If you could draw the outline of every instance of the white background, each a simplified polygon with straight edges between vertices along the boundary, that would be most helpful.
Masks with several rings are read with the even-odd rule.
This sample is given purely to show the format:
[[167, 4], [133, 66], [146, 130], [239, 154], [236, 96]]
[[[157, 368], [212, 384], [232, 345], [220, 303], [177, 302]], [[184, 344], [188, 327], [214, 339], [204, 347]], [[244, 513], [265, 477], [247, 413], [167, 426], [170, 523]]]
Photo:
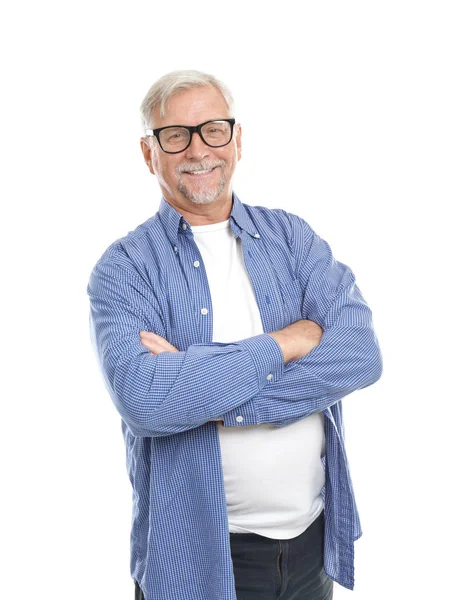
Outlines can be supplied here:
[[157, 212], [161, 193], [140, 156], [139, 104], [152, 83], [168, 71], [190, 67], [215, 74], [232, 89], [243, 130], [243, 155], [233, 185], [243, 203], [288, 209], [304, 218], [331, 246], [336, 258], [352, 267], [359, 286], [371, 309], [384, 360], [384, 376], [373, 386], [354, 393], [343, 401], [348, 453], [364, 535], [356, 544], [356, 584], [353, 592], [334, 584], [334, 599], [383, 600], [451, 597], [449, 580], [450, 498], [446, 491], [449, 472], [449, 232], [451, 122], [449, 3], [429, 1], [225, 3], [198, 2], [170, 3], [77, 1], [73, 2], [17, 2], [1, 14], [2, 89], [0, 119], [2, 207], [2, 423], [1, 598], [130, 600], [135, 596], [129, 570], [131, 496], [119, 417], [106, 391], [90, 345], [86, 286], [93, 266], [108, 245]]

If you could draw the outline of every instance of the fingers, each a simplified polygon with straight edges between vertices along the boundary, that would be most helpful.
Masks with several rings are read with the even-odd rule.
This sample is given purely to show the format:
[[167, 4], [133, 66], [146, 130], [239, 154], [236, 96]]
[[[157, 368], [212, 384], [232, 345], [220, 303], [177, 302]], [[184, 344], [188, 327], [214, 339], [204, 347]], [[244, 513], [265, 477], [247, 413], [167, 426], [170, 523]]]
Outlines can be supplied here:
[[140, 333], [140, 337], [141, 341], [144, 345], [152, 344], [153, 346], [157, 345], [161, 345], [165, 340], [156, 334], [152, 333], [154, 332], [141, 331]]
[[159, 336], [158, 336], [152, 332], [140, 331], [140, 338], [141, 344], [149, 350], [153, 354], [155, 353], [158, 347], [159, 343]]
[[147, 339], [156, 339], [161, 337], [152, 332], [144, 331], [140, 331], [140, 337], [143, 338], [143, 337]]
[[178, 352], [178, 349], [167, 341], [164, 337], [158, 335], [152, 332], [140, 331], [140, 339], [142, 344], [147, 348], [157, 353], [165, 351]]
[[148, 340], [144, 338], [141, 338], [141, 344], [147, 348], [147, 349], [151, 350], [155, 348], [155, 343]]

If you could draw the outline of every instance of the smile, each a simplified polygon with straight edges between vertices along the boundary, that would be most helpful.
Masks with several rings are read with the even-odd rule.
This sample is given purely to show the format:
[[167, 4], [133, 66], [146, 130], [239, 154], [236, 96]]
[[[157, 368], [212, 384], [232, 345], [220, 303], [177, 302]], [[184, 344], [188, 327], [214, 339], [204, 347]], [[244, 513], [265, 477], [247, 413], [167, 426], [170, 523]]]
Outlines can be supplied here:
[[199, 178], [208, 176], [210, 174], [218, 167], [215, 167], [209, 170], [204, 170], [193, 172], [183, 172], [186, 174], [190, 176]]

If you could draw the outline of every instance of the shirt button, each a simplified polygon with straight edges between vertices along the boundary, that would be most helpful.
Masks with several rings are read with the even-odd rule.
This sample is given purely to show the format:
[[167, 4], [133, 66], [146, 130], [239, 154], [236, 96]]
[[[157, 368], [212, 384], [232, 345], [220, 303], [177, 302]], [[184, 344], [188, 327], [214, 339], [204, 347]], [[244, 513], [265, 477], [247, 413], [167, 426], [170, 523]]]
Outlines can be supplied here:
[[206, 308], [202, 308], [201, 311], [202, 314], [204, 315], [208, 314], [208, 309]]
[[184, 222], [182, 225], [183, 230], [186, 230], [187, 226]]
[[268, 374], [266, 378], [268, 381], [272, 379], [273, 377], [273, 375], [272, 374]]
[[241, 422], [243, 421], [243, 417], [241, 416], [237, 416], [236, 419], [237, 422]]
[[254, 235], [254, 238], [260, 238], [260, 236], [258, 233]]
[[200, 262], [196, 260], [197, 261], [194, 261], [193, 265], [195, 265], [193, 266], [197, 268], [198, 266], [199, 268]]
[[176, 245], [175, 247], [174, 245], [174, 251], [177, 251], [178, 250]]

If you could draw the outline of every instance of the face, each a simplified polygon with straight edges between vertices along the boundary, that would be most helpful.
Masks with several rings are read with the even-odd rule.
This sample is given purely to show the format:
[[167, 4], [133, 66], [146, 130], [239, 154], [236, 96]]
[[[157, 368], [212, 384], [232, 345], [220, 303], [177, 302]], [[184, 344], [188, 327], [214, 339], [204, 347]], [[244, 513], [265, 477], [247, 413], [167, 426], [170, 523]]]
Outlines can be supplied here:
[[[194, 133], [189, 147], [185, 151], [175, 154], [164, 153], [154, 136], [147, 138], [141, 138], [141, 146], [146, 163], [151, 171], [157, 178], [163, 194], [167, 201], [181, 207], [188, 207], [190, 203], [199, 204], [208, 204], [217, 200], [226, 202], [232, 198], [232, 177], [237, 163], [241, 157], [241, 125], [235, 124], [232, 139], [228, 145], [217, 148], [212, 148], [204, 143], [198, 133]], [[211, 120], [232, 117], [225, 101], [220, 92], [213, 86], [195, 88], [178, 93], [167, 102], [165, 117], [160, 118], [158, 105], [154, 111], [152, 125], [152, 129], [172, 125], [196, 125]], [[209, 173], [196, 175], [195, 171], [209, 170]]]

